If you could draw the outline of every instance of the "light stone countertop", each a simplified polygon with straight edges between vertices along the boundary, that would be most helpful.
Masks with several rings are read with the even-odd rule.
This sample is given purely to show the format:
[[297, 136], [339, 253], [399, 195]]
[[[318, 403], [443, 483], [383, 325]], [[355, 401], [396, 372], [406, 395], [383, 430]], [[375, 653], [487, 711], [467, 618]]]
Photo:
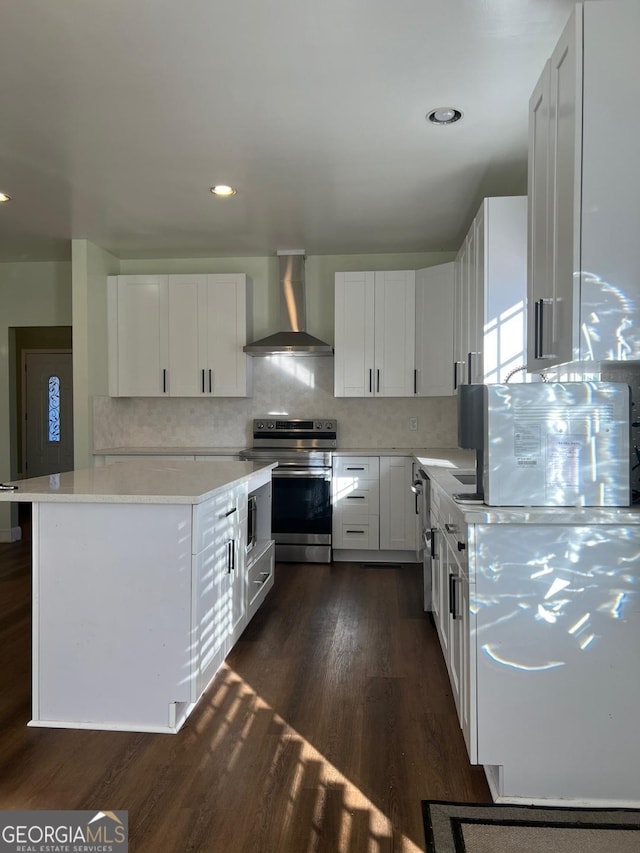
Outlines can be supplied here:
[[332, 451], [334, 456], [395, 456], [412, 457], [422, 465], [430, 464], [448, 467], [463, 467], [467, 470], [474, 465], [475, 457], [474, 452], [462, 450], [458, 448], [422, 448], [416, 447], [402, 448], [398, 447], [386, 448], [341, 448]]
[[12, 482], [19, 487], [17, 491], [0, 491], [0, 501], [9, 502], [124, 503], [149, 504], [199, 504], [211, 498], [216, 492], [249, 481], [258, 474], [273, 470], [275, 463], [240, 462], [213, 462], [205, 464], [192, 461], [165, 461], [152, 459], [90, 468]]
[[[439, 448], [435, 449], [410, 447], [378, 447], [374, 448], [368, 447], [341, 447], [331, 451], [334, 456], [349, 456], [353, 455], [364, 456], [399, 456], [426, 457], [433, 460], [441, 460], [445, 463], [453, 459], [458, 459], [460, 463], [468, 467], [473, 464], [474, 457], [473, 453], [455, 448]], [[93, 457], [126, 455], [139, 456], [195, 456], [238, 455], [242, 450], [246, 449], [246, 445], [238, 447], [193, 447], [177, 446], [143, 447], [125, 446], [102, 449], [93, 451]]]
[[239, 454], [241, 450], [245, 449], [245, 445], [238, 447], [177, 447], [173, 446], [151, 447], [124, 447], [126, 446], [102, 449], [93, 451], [93, 456], [108, 456], [113, 455], [160, 456], [166, 455], [175, 456], [215, 456], [219, 455], [226, 456], [235, 456]]
[[[620, 507], [563, 507], [559, 506], [537, 507], [501, 507], [469, 502], [455, 501], [467, 524], [501, 523], [518, 524], [608, 525], [640, 525], [640, 506]], [[454, 478], [456, 473], [475, 473], [475, 453], [466, 455], [470, 462], [465, 465], [456, 463], [463, 461], [462, 457], [452, 457], [452, 465], [430, 464], [432, 460], [416, 457], [431, 481], [437, 484], [451, 499], [455, 495], [473, 492], [472, 486], [462, 484]], [[458, 455], [465, 452], [457, 450]]]

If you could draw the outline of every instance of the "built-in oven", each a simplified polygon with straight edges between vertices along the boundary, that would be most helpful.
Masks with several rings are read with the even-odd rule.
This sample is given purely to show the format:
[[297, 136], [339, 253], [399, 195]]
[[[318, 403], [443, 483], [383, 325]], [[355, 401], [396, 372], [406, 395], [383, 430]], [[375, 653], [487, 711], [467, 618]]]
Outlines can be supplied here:
[[280, 420], [266, 418], [253, 421], [253, 447], [241, 452], [242, 459], [276, 461], [278, 466], [272, 473], [272, 510], [271, 529], [276, 545], [276, 557], [277, 561], [327, 563], [331, 561], [332, 504], [331, 493], [332, 451], [336, 447], [337, 425], [334, 419], [298, 419]]

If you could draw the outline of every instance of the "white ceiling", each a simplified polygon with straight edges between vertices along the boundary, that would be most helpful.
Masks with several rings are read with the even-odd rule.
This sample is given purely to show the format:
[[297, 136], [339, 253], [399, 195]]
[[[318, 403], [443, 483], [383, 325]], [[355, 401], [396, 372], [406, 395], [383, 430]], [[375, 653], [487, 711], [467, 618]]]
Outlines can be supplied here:
[[[70, 238], [87, 238], [121, 257], [269, 255], [279, 248], [305, 248], [308, 254], [327, 254], [456, 250], [482, 196], [526, 192], [527, 116], [528, 98], [574, 4], [571, 0], [163, 0], [2, 0], [0, 52], [0, 188], [14, 199], [0, 207], [0, 261], [68, 257]], [[463, 121], [442, 129], [424, 121], [429, 108], [452, 105], [464, 111]], [[208, 192], [214, 183], [229, 183], [239, 188], [236, 197], [221, 201]]]

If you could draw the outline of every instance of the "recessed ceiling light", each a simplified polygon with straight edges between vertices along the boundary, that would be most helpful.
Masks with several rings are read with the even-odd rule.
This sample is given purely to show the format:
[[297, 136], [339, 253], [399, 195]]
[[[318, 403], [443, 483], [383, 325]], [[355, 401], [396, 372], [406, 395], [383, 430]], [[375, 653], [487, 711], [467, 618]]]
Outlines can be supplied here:
[[237, 191], [236, 189], [228, 185], [216, 185], [210, 188], [210, 190], [214, 195], [221, 197], [227, 197], [235, 195]]
[[429, 112], [426, 117], [432, 123], [436, 125], [447, 125], [452, 124], [460, 120], [463, 114], [460, 110], [448, 107], [439, 107], [441, 108], [436, 108]]
[[3, 192], [0, 192], [0, 203], [9, 202], [11, 199], [11, 197]]

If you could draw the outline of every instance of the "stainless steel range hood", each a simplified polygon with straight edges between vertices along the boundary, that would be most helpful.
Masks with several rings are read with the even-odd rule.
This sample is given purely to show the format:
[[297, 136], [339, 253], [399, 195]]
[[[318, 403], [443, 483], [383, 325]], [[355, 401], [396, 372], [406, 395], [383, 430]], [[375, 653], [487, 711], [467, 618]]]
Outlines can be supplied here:
[[278, 251], [280, 270], [280, 331], [246, 345], [243, 351], [251, 356], [285, 355], [294, 356], [328, 356], [334, 354], [331, 346], [306, 332], [305, 287], [305, 263], [304, 250]]

